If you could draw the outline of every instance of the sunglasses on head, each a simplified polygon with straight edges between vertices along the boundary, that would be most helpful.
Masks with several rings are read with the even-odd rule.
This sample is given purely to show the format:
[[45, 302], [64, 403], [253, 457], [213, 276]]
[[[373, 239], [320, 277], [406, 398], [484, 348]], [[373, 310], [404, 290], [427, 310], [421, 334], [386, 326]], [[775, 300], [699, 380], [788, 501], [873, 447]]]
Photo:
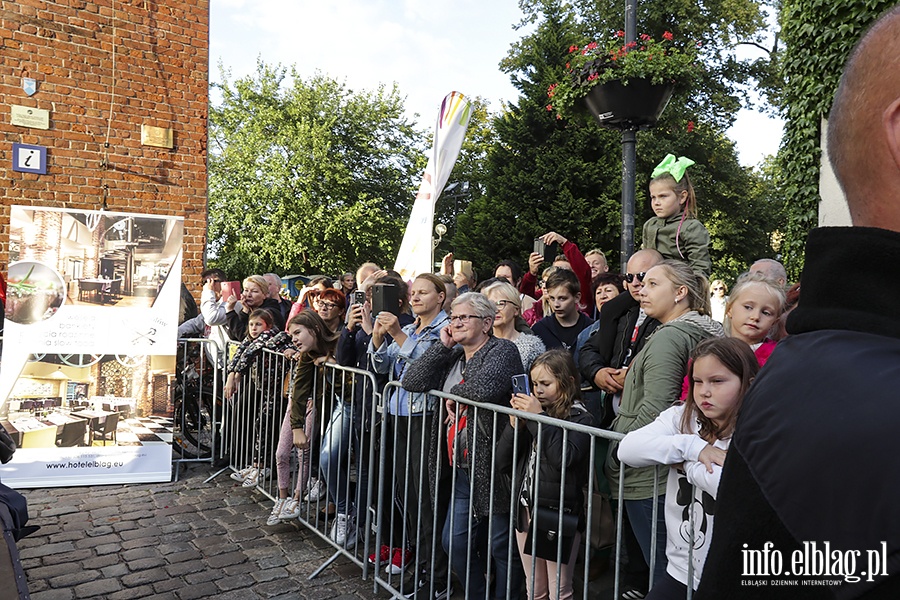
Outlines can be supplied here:
[[626, 273], [625, 278], [628, 283], [632, 283], [636, 277], [638, 282], [643, 282], [644, 277], [646, 276], [646, 272], [640, 272], [635, 274], [631, 273]]

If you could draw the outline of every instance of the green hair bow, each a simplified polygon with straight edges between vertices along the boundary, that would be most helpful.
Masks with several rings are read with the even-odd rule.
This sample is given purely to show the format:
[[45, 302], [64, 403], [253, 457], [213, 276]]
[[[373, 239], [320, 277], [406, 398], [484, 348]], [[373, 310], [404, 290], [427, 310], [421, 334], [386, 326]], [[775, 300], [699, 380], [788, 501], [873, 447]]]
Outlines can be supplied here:
[[695, 164], [695, 161], [685, 157], [676, 158], [673, 154], [668, 154], [663, 160], [653, 171], [651, 175], [654, 179], [666, 173], [672, 175], [676, 182], [680, 182], [684, 175], [687, 168]]

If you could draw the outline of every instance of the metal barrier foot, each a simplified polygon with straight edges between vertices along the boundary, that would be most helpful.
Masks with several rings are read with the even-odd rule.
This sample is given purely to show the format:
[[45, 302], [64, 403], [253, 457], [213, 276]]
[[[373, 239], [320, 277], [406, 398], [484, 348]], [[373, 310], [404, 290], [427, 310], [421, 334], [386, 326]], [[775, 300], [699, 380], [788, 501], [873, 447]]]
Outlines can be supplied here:
[[330, 565], [341, 556], [342, 552], [341, 550], [338, 550], [309, 576], [307, 580], [311, 580], [318, 576], [322, 571]]
[[210, 482], [213, 480], [219, 475], [226, 471], [230, 470], [230, 467], [226, 467], [219, 470], [215, 473], [202, 482], [205, 484]]

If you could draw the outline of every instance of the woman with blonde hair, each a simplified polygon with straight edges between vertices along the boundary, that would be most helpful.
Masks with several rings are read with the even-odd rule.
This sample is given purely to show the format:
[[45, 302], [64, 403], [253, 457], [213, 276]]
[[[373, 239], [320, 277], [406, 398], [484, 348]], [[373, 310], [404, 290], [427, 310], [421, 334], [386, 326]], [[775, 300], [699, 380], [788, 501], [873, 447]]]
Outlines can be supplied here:
[[531, 364], [537, 356], [541, 355], [546, 349], [542, 340], [536, 335], [521, 332], [516, 329], [516, 319], [521, 316], [521, 303], [518, 291], [509, 283], [499, 281], [485, 287], [482, 291], [487, 298], [495, 304], [497, 311], [493, 325], [493, 333], [496, 337], [512, 341], [518, 349], [526, 372], [530, 369]]

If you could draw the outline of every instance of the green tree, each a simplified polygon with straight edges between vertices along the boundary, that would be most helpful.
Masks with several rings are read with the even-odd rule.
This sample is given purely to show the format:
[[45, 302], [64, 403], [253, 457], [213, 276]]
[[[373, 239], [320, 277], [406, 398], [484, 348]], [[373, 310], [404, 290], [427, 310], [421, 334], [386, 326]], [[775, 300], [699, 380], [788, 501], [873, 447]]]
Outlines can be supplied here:
[[[613, 269], [619, 263], [622, 157], [620, 133], [600, 128], [592, 119], [560, 121], [548, 108], [547, 88], [564, 77], [567, 48], [596, 35], [612, 35], [625, 25], [620, 2], [580, 1], [569, 5], [557, 0], [522, 0], [524, 23], [533, 25], [533, 32], [516, 42], [501, 65], [523, 95], [495, 120], [498, 140], [489, 154], [490, 177], [485, 196], [473, 202], [460, 218], [460, 229], [453, 242], [482, 266], [507, 256], [525, 260], [535, 236], [552, 229], [577, 242], [583, 251], [596, 246], [607, 251]], [[752, 65], [736, 61], [731, 50], [739, 41], [756, 40], [763, 22], [760, 4], [751, 0], [708, 1], [678, 0], [671, 2], [650, 1], [638, 3], [638, 31], [659, 37], [664, 30], [701, 45], [705, 73], [690, 89], [677, 90], [657, 128], [638, 134], [635, 239], [639, 244], [641, 224], [651, 216], [646, 190], [652, 168], [668, 153], [689, 156], [699, 163], [690, 170], [698, 195], [700, 216], [715, 238], [710, 249], [716, 274], [728, 276], [746, 268], [753, 259], [774, 254], [769, 241], [775, 218], [754, 194], [759, 190], [758, 174], [739, 166], [734, 145], [724, 135], [740, 107], [745, 86], [753, 72]]]
[[283, 273], [337, 273], [371, 259], [382, 264], [392, 260], [407, 220], [414, 193], [414, 178], [423, 166], [418, 134], [404, 116], [403, 100], [396, 87], [380, 87], [373, 91], [352, 91], [340, 82], [319, 74], [303, 80], [294, 69], [259, 63], [256, 74], [230, 82], [225, 72], [216, 86], [223, 100], [210, 108], [209, 211], [210, 262], [226, 270], [233, 277], [268, 271]]

